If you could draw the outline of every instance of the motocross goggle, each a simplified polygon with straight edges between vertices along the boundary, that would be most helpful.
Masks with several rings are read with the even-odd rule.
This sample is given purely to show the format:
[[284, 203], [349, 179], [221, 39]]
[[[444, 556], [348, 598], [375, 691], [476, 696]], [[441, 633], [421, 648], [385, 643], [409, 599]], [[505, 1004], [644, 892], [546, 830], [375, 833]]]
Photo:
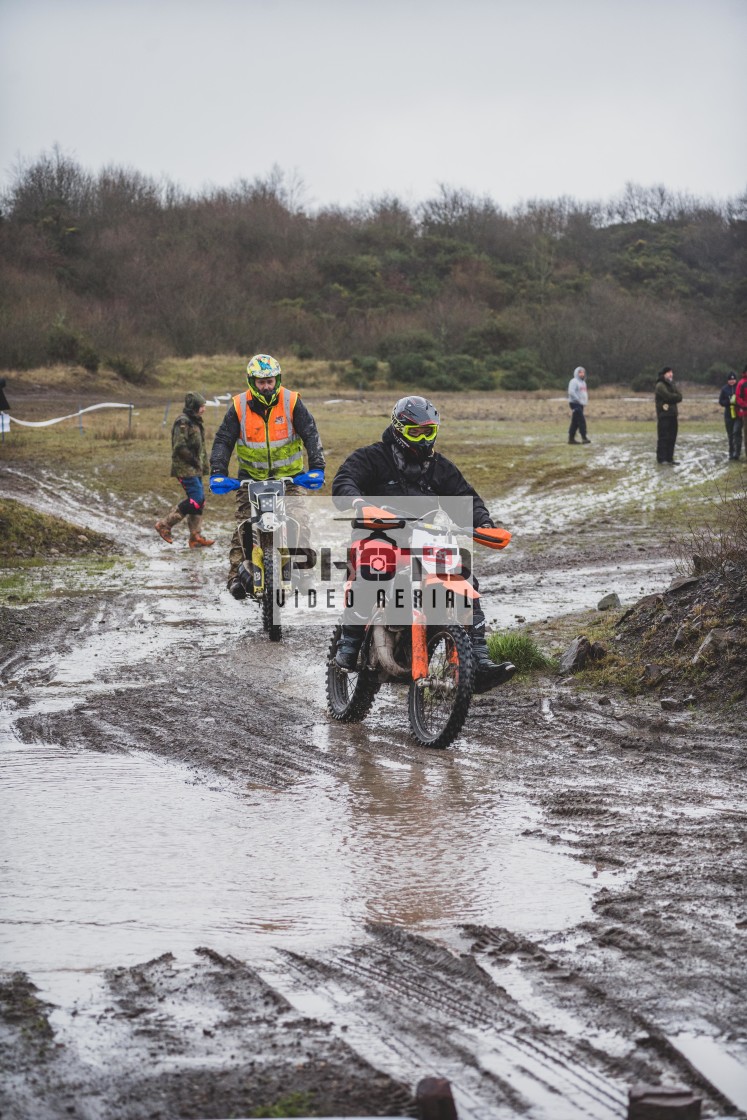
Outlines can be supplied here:
[[439, 425], [435, 423], [422, 424], [422, 425], [415, 424], [399, 423], [398, 429], [407, 441], [415, 443], [424, 441], [429, 442], [433, 442], [438, 434]]

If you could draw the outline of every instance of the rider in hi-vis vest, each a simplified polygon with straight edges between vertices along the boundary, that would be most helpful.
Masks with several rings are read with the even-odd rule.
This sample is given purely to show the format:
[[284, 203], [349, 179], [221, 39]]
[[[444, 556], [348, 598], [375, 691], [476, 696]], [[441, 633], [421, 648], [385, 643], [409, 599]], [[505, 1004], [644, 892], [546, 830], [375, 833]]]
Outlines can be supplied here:
[[[215, 436], [210, 457], [210, 474], [228, 475], [231, 455], [235, 447], [239, 465], [238, 478], [259, 480], [295, 476], [304, 470], [303, 454], [306, 449], [309, 470], [324, 470], [325, 458], [315, 421], [297, 393], [281, 387], [281, 366], [271, 355], [260, 354], [253, 357], [247, 365], [248, 390], [234, 397]], [[238, 578], [238, 566], [243, 558], [238, 527], [250, 514], [246, 488], [236, 493], [236, 529], [233, 534], [229, 556], [228, 589], [236, 599], [245, 598], [245, 591]], [[301, 501], [296, 501], [294, 515], [301, 524], [301, 534], [308, 538], [308, 515]], [[299, 486], [288, 485], [285, 493], [295, 497], [304, 493]]]

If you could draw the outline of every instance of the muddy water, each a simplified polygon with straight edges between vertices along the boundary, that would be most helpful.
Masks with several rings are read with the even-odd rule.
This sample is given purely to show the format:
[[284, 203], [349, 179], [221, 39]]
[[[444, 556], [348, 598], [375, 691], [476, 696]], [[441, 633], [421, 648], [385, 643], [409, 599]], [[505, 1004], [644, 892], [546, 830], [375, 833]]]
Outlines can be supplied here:
[[[0, 799], [4, 853], [2, 932], [6, 963], [31, 970], [131, 963], [167, 950], [191, 949], [202, 942], [237, 956], [267, 946], [335, 942], [351, 938], [364, 920], [383, 920], [445, 937], [462, 921], [508, 927], [529, 934], [560, 930], [586, 917], [592, 885], [601, 885], [582, 864], [530, 836], [534, 810], [486, 785], [465, 754], [398, 763], [369, 751], [350, 750], [351, 730], [330, 727], [321, 711], [314, 737], [317, 747], [347, 759], [343, 775], [306, 777], [290, 790], [210, 788], [187, 770], [143, 753], [108, 755], [53, 744], [25, 746], [13, 734], [13, 708], [0, 709], [2, 783]], [[151, 679], [185, 629], [199, 626], [201, 656], [233, 646], [248, 617], [221, 590], [222, 557], [216, 551], [196, 556], [152, 542], [136, 565], [109, 576], [115, 590], [138, 591], [125, 625], [106, 626], [108, 606], [80, 629], [72, 652], [36, 662], [44, 687], [25, 687], [24, 716], [67, 707], [147, 673]], [[624, 601], [662, 584], [660, 571], [633, 563], [615, 568], [488, 576], [491, 618], [501, 626], [548, 615], [550, 602], [570, 610], [590, 606], [612, 586]], [[545, 516], [561, 516], [548, 497]]]
[[468, 772], [378, 763], [374, 757], [352, 765], [346, 782], [320, 777], [283, 792], [251, 788], [240, 794], [200, 783], [184, 768], [142, 754], [110, 755], [5, 741], [0, 792], [3, 959], [8, 966], [30, 970], [78, 968], [133, 963], [167, 950], [189, 950], [202, 943], [239, 956], [275, 945], [320, 945], [350, 939], [365, 919], [382, 920], [433, 933], [444, 932], [462, 921], [507, 925], [524, 933], [560, 929], [586, 916], [592, 875], [563, 854], [521, 833], [535, 822], [529, 806], [472, 785]]

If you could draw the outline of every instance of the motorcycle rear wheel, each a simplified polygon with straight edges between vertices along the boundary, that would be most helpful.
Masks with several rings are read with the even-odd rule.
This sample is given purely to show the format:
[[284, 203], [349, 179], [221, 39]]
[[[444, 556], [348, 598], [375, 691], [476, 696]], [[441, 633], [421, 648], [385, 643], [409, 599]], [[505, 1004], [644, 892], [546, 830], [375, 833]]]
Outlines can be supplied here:
[[276, 588], [280, 586], [279, 575], [279, 565], [280, 559], [273, 547], [273, 536], [269, 533], [259, 533], [259, 542], [263, 552], [264, 574], [264, 589], [261, 603], [263, 628], [271, 642], [278, 642], [282, 640], [282, 627], [280, 623], [273, 622], [273, 610]]
[[457, 625], [429, 626], [427, 638], [428, 660], [428, 675], [424, 684], [413, 681], [409, 688], [408, 713], [412, 735], [422, 745], [435, 748], [444, 748], [451, 744], [461, 730], [467, 717], [473, 689], [474, 665], [470, 640], [464, 629]]
[[339, 669], [335, 663], [335, 655], [342, 627], [338, 625], [334, 630], [328, 653], [326, 688], [328, 712], [334, 720], [347, 723], [362, 721], [368, 713], [380, 688], [380, 683], [376, 673], [368, 668], [363, 668], [359, 673], [346, 672]]

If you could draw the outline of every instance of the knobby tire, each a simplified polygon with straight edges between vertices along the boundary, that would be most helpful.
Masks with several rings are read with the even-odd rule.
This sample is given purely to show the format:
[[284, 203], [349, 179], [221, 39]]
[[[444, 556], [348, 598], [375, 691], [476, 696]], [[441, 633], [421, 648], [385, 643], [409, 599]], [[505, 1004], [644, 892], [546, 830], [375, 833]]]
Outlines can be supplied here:
[[427, 639], [429, 683], [423, 687], [412, 681], [409, 689], [408, 712], [412, 734], [421, 745], [436, 748], [444, 748], [451, 744], [461, 730], [467, 717], [473, 689], [474, 667], [470, 638], [462, 627], [455, 625], [429, 627]]
[[380, 686], [376, 673], [365, 667], [358, 673], [347, 673], [340, 670], [336, 665], [334, 660], [341, 629], [339, 624], [334, 630], [328, 653], [326, 689], [328, 712], [334, 720], [347, 723], [362, 721], [369, 712]]
[[279, 559], [275, 554], [273, 534], [268, 533], [259, 533], [259, 541], [263, 556], [264, 574], [264, 588], [261, 605], [263, 629], [267, 634], [270, 641], [279, 642], [282, 638], [282, 628], [281, 624], [273, 622], [273, 600], [280, 581], [276, 578], [278, 571], [277, 566]]

